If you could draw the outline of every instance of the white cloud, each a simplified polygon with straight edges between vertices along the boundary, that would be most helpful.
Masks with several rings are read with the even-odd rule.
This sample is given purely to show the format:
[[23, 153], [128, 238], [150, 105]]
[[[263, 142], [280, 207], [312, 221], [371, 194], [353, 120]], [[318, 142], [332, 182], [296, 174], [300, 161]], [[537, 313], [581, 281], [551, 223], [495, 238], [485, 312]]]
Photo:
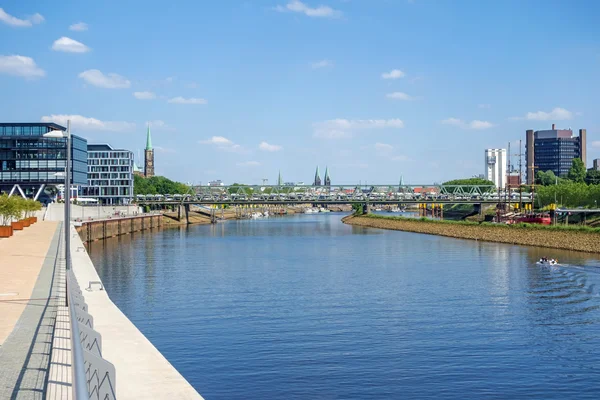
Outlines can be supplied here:
[[206, 100], [202, 98], [186, 98], [179, 96], [178, 97], [172, 98], [168, 100], [168, 103], [177, 104], [207, 104], [207, 100]]
[[401, 78], [405, 76], [405, 73], [400, 70], [396, 69], [394, 69], [389, 72], [382, 73], [381, 76], [384, 79], [396, 79]]
[[79, 74], [78, 76], [88, 83], [94, 86], [111, 89], [124, 88], [129, 88], [131, 85], [130, 81], [124, 77], [115, 73], [110, 73], [106, 75], [100, 71], [96, 69], [90, 69], [92, 70], [87, 70]]
[[278, 145], [273, 145], [264, 141], [259, 144], [259, 149], [263, 151], [274, 152], [276, 152], [282, 150], [282, 146]]
[[0, 55], [0, 73], [28, 78], [37, 78], [45, 76], [45, 71], [37, 66], [35, 62], [32, 58], [18, 55], [4, 56]]
[[334, 18], [342, 15], [341, 11], [335, 10], [328, 6], [321, 5], [312, 8], [302, 2], [298, 0], [293, 0], [288, 2], [285, 6], [279, 5], [275, 8], [276, 11], [283, 12], [290, 12], [301, 13], [307, 16], [312, 17], [321, 17]]
[[258, 161], [249, 161], [245, 162], [240, 162], [236, 164], [237, 166], [244, 167], [253, 167], [261, 165]]
[[557, 107], [552, 110], [553, 111], [547, 112], [542, 111], [532, 112], [528, 112], [524, 118], [517, 117], [512, 119], [539, 120], [537, 121], [558, 120], [568, 120], [573, 118], [573, 113], [563, 108]]
[[84, 53], [90, 51], [90, 48], [82, 43], [67, 37], [62, 37], [58, 39], [53, 43], [52, 49], [56, 51], [68, 52], [77, 53]]
[[154, 149], [160, 153], [176, 153], [176, 150], [171, 148], [167, 148], [159, 146], [153, 146]]
[[212, 136], [210, 139], [206, 140], [200, 141], [201, 144], [213, 144], [222, 146], [226, 146], [233, 145], [232, 141], [224, 137], [220, 136]]
[[465, 129], [472, 129], [477, 130], [486, 129], [494, 127], [494, 125], [487, 121], [474, 120], [470, 122], [466, 122], [456, 118], [449, 118], [442, 121], [441, 120], [442, 124], [451, 125], [459, 127]]
[[352, 136], [352, 131], [359, 130], [379, 129], [388, 128], [403, 128], [404, 124], [402, 120], [398, 119], [380, 119], [360, 120], [334, 119], [313, 124], [314, 130], [313, 137], [332, 139], [348, 138]]
[[493, 124], [487, 121], [474, 120], [469, 123], [469, 127], [472, 129], [486, 129], [490, 128], [494, 126]]
[[86, 23], [80, 22], [78, 23], [76, 23], [69, 26], [69, 30], [74, 31], [86, 31], [88, 30], [88, 26]]
[[391, 99], [407, 101], [413, 100], [415, 99], [411, 96], [405, 93], [401, 92], [394, 92], [386, 95], [386, 97]]
[[600, 148], [600, 141], [593, 141], [591, 144], [592, 147], [595, 148]]
[[30, 27], [34, 24], [38, 24], [44, 21], [44, 17], [38, 13], [31, 16], [26, 19], [20, 19], [13, 16], [7, 13], [0, 7], [0, 20], [6, 24], [15, 27]]
[[148, 100], [155, 99], [156, 97], [155, 93], [147, 91], [144, 91], [140, 92], [134, 92], [133, 95], [136, 98], [140, 100]]
[[241, 153], [247, 153], [247, 150], [240, 145], [236, 144], [232, 141], [224, 137], [220, 136], [212, 136], [210, 139], [206, 140], [199, 141], [200, 144], [214, 145], [220, 150], [228, 152]]
[[490, 109], [491, 107], [491, 105], [489, 104], [480, 104], [479, 103], [478, 108], [485, 109]]
[[389, 144], [381, 143], [377, 142], [374, 146], [377, 151], [385, 152], [389, 152], [393, 150], [394, 147], [393, 146]]
[[174, 128], [170, 126], [162, 120], [154, 120], [150, 121], [146, 121], [146, 127], [149, 123], [151, 129], [153, 130], [168, 131], [175, 131], [175, 128]]
[[71, 120], [72, 129], [86, 131], [112, 131], [117, 132], [128, 131], [133, 131], [136, 125], [133, 123], [121, 121], [102, 121], [95, 118], [87, 117], [79, 115], [54, 115], [44, 116], [41, 118], [41, 122], [53, 122], [61, 125], [66, 126], [67, 120]]
[[322, 60], [311, 64], [311, 68], [314, 69], [319, 69], [323, 68], [332, 67], [333, 66], [333, 62], [329, 60]]

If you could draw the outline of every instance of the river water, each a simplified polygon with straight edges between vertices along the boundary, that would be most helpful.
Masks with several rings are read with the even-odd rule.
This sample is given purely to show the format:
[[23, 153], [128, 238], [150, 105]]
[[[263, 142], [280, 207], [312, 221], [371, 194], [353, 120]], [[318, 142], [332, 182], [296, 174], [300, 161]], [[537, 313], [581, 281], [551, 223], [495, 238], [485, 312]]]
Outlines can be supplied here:
[[[342, 225], [341, 215], [333, 213], [220, 223], [212, 226], [194, 226], [148, 232], [92, 243], [89, 253], [113, 301], [206, 399], [587, 399], [600, 399], [600, 260], [589, 255]], [[563, 266], [545, 268], [534, 263], [542, 256], [558, 258]]]

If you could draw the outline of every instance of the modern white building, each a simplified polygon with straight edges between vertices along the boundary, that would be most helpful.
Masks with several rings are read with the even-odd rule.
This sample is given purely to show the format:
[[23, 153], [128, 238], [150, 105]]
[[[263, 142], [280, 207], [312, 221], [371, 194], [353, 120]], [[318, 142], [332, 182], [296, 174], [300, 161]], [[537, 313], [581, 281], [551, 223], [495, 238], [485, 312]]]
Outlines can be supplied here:
[[505, 188], [507, 177], [507, 158], [506, 149], [486, 149], [485, 152], [485, 174], [484, 172], [485, 179], [492, 181], [499, 188]]
[[88, 154], [88, 186], [83, 188], [83, 195], [86, 197], [92, 197], [97, 199], [102, 204], [119, 205], [123, 205], [131, 203], [133, 197], [134, 187], [133, 170], [134, 172], [134, 155], [132, 151], [121, 149], [113, 149], [109, 144], [88, 144], [87, 148]]

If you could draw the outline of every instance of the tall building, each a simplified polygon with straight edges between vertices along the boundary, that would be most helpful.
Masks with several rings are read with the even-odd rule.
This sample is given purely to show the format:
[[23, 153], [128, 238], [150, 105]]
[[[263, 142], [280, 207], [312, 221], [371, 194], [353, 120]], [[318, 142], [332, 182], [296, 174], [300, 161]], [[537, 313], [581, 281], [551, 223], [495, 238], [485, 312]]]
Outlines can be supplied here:
[[154, 151], [152, 147], [150, 128], [150, 125], [148, 125], [147, 132], [146, 148], [144, 153], [145, 157], [144, 162], [144, 174], [146, 178], [151, 177], [155, 175], [154, 168]]
[[505, 188], [507, 181], [507, 158], [506, 149], [485, 149], [485, 169], [484, 178], [493, 182], [497, 188]]
[[[64, 188], [64, 173], [66, 165], [67, 151], [67, 138], [49, 138], [42, 135], [57, 130], [65, 132], [66, 128], [54, 123], [0, 123], [0, 193], [5, 193], [19, 195], [46, 202], [53, 200]], [[71, 133], [71, 185], [71, 197], [76, 197], [82, 185], [87, 185], [87, 140]]]
[[326, 166], [325, 174], [324, 179], [324, 186], [331, 186], [331, 180], [328, 171], [328, 167]]
[[313, 186], [321, 186], [321, 180], [319, 171], [319, 167], [317, 165], [317, 167], [314, 180], [313, 182]]
[[536, 131], [530, 130], [526, 130], [526, 168], [527, 174], [526, 181], [528, 185], [534, 183], [536, 171], [553, 171], [556, 176], [565, 177], [572, 165], [573, 159], [580, 158], [586, 165], [586, 129], [579, 129], [579, 136], [574, 136], [572, 129], [556, 129], [555, 124], [552, 124], [552, 129]]
[[113, 149], [109, 144], [90, 144], [87, 146], [88, 154], [88, 186], [83, 188], [83, 195], [96, 198], [101, 204], [118, 205], [123, 205], [131, 203], [133, 192], [134, 183], [133, 179], [134, 161], [134, 155], [132, 151], [121, 149]]
[[595, 170], [600, 170], [600, 159], [594, 159], [593, 161], [593, 165], [592, 169]]

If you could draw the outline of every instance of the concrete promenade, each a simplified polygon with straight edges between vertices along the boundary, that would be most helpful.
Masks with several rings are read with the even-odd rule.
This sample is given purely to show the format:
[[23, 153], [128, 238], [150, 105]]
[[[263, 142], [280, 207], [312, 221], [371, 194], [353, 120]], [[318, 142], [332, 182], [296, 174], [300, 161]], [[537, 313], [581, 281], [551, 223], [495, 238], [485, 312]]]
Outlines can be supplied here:
[[[0, 239], [0, 399], [71, 399], [71, 353], [69, 313], [65, 303], [65, 269], [63, 232], [62, 224], [54, 222], [39, 222], [7, 239]], [[114, 304], [105, 290], [99, 290], [100, 285], [93, 283], [91, 291], [85, 290], [91, 281], [101, 281], [75, 229], [71, 225], [71, 248], [73, 271], [82, 290], [90, 313], [94, 318], [94, 328], [102, 337], [102, 357], [115, 366], [117, 399], [203, 399], [198, 393]]]
[[87, 290], [90, 282], [101, 281], [75, 228], [71, 226], [71, 247], [73, 271], [82, 290], [88, 307], [88, 311], [94, 318], [94, 328], [102, 337], [102, 354], [104, 358], [114, 364], [116, 372], [116, 380], [117, 396], [118, 400], [137, 399], [203, 399], [198, 393], [187, 381], [164, 357], [152, 344], [112, 302], [106, 291], [100, 289], [100, 285], [92, 283], [92, 290]]
[[0, 399], [44, 399], [50, 364], [50, 356], [57, 306], [56, 260], [59, 235], [58, 224], [54, 222], [39, 222], [21, 231], [16, 231], [14, 236], [10, 238], [0, 239]]

